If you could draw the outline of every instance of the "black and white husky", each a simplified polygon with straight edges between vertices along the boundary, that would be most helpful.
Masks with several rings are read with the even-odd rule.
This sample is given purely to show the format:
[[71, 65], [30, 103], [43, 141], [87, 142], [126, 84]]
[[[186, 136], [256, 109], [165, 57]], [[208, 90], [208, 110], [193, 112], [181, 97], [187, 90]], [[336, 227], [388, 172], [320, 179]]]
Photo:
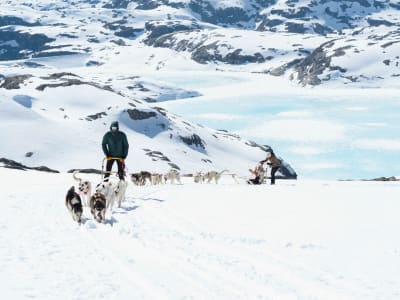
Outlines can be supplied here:
[[75, 192], [75, 189], [73, 185], [68, 191], [66, 197], [65, 203], [67, 208], [70, 212], [72, 215], [73, 220], [79, 223], [80, 224], [81, 223], [82, 213], [83, 212], [81, 199], [78, 193]]
[[96, 192], [91, 196], [89, 206], [94, 219], [100, 223], [104, 222], [105, 218], [106, 206], [106, 199], [104, 195], [100, 193]]

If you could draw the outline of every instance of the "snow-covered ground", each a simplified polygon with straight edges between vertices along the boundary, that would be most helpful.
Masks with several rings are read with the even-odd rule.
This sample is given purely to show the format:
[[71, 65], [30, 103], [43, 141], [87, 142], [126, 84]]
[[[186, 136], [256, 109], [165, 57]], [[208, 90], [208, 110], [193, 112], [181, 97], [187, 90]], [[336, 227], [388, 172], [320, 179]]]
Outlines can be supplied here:
[[[126, 200], [121, 208], [107, 214], [107, 224], [95, 223], [86, 207], [84, 211], [85, 223], [80, 226], [74, 223], [64, 204], [64, 196], [68, 188], [75, 183], [70, 174], [54, 174], [16, 171], [0, 168], [0, 176], [3, 188], [0, 224], [0, 271], [1, 293], [3, 299], [256, 299], [386, 299], [400, 299], [400, 237], [398, 233], [400, 222], [398, 217], [400, 182], [278, 181], [276, 185], [251, 186], [236, 183], [227, 175], [220, 184], [194, 184], [190, 178], [185, 178], [182, 185], [166, 185], [137, 187], [129, 184]], [[86, 175], [95, 183], [100, 177]]]

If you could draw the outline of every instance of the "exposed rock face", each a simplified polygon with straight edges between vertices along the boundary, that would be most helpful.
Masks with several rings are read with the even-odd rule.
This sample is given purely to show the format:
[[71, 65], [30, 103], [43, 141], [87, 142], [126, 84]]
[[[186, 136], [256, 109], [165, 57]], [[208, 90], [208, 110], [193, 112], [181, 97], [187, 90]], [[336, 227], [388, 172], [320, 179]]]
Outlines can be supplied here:
[[193, 135], [187, 137], [181, 136], [180, 137], [181, 140], [185, 143], [190, 146], [201, 147], [199, 148], [205, 149], [205, 143], [197, 134], [193, 134]]
[[23, 84], [25, 80], [33, 76], [28, 74], [26, 75], [18, 75], [14, 76], [6, 77], [3, 78], [2, 81], [0, 79], [0, 88], [4, 88], [9, 90], [14, 89], [19, 89], [21, 84]]
[[133, 120], [143, 120], [156, 117], [157, 115], [155, 112], [151, 111], [144, 111], [136, 109], [128, 109], [127, 111], [129, 115], [129, 117]]
[[54, 173], [59, 173], [59, 171], [51, 169], [45, 166], [35, 167], [29, 167], [17, 162], [16, 161], [4, 158], [0, 158], [0, 163], [3, 163], [5, 168], [15, 169], [27, 171], [25, 170], [34, 170], [47, 172]]
[[336, 70], [343, 73], [347, 71], [340, 67], [331, 65], [331, 61], [333, 57], [339, 57], [344, 55], [346, 50], [353, 47], [349, 45], [344, 47], [340, 47], [335, 49], [331, 49], [334, 45], [334, 41], [330, 41], [323, 44], [312, 52], [309, 56], [297, 63], [295, 67], [295, 72], [297, 72], [297, 81], [303, 85], [318, 85], [321, 83], [321, 79], [318, 76], [322, 74], [327, 70], [331, 71]]
[[90, 115], [85, 118], [87, 121], [91, 121], [99, 119], [108, 115], [106, 114], [108, 113], [102, 112], [98, 113], [95, 114], [91, 115]]
[[30, 54], [38, 52], [47, 49], [46, 44], [55, 40], [50, 38], [43, 34], [31, 34], [24, 32], [4, 30], [0, 29], [0, 43], [1, 47], [0, 56], [0, 61], [17, 59], [28, 58]]
[[72, 169], [67, 171], [67, 173], [72, 173], [76, 171], [79, 171], [79, 173], [90, 174], [102, 174], [102, 171], [97, 169], [89, 168], [87, 169]]
[[237, 24], [241, 22], [246, 22], [250, 21], [252, 17], [251, 12], [247, 12], [242, 8], [238, 7], [214, 8], [209, 2], [203, 1], [191, 1], [189, 4], [189, 8], [194, 12], [201, 16], [202, 21], [207, 22], [214, 24]]
[[5, 26], [11, 25], [30, 26], [38, 26], [41, 24], [37, 22], [33, 23], [28, 22], [21, 18], [13, 16], [0, 16], [0, 27]]
[[[195, 22], [191, 22], [169, 21], [165, 22], [157, 21], [153, 21], [145, 23], [145, 30], [147, 34], [147, 37], [144, 42], [148, 45], [154, 45], [159, 37], [172, 33], [183, 31], [188, 31], [193, 30], [200, 29], [200, 26]], [[156, 47], [163, 47], [160, 45], [156, 45]]]

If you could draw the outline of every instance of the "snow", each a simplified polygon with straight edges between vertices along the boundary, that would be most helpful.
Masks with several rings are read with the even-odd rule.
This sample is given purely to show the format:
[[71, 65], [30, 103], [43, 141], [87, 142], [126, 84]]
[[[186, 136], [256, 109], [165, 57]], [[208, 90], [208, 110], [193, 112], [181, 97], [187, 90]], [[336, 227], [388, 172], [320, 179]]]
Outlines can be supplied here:
[[[74, 223], [64, 204], [64, 195], [74, 182], [71, 174], [50, 174], [31, 171], [25, 172], [0, 168], [3, 191], [0, 224], [0, 257], [2, 296], [9, 299], [286, 299], [398, 299], [400, 295], [400, 239], [397, 231], [400, 222], [398, 217], [400, 184], [396, 182], [280, 181], [276, 185], [248, 186], [241, 181], [238, 185], [227, 175], [219, 184], [194, 184], [190, 178], [184, 178], [182, 185], [136, 186], [129, 184], [126, 197], [121, 208], [107, 213], [105, 224], [95, 223], [88, 209], [84, 208], [85, 223], [80, 226]], [[85, 178], [97, 183], [99, 176], [81, 174]]]

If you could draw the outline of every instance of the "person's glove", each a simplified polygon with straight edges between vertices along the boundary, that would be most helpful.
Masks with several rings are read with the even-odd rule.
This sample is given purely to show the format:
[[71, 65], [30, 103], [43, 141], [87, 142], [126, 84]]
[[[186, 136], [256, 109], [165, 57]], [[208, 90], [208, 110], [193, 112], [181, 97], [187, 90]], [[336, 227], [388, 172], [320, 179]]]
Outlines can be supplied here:
[[106, 160], [112, 160], [112, 157], [106, 157]]
[[123, 158], [119, 158], [119, 161], [122, 163], [124, 163], [125, 159]]

